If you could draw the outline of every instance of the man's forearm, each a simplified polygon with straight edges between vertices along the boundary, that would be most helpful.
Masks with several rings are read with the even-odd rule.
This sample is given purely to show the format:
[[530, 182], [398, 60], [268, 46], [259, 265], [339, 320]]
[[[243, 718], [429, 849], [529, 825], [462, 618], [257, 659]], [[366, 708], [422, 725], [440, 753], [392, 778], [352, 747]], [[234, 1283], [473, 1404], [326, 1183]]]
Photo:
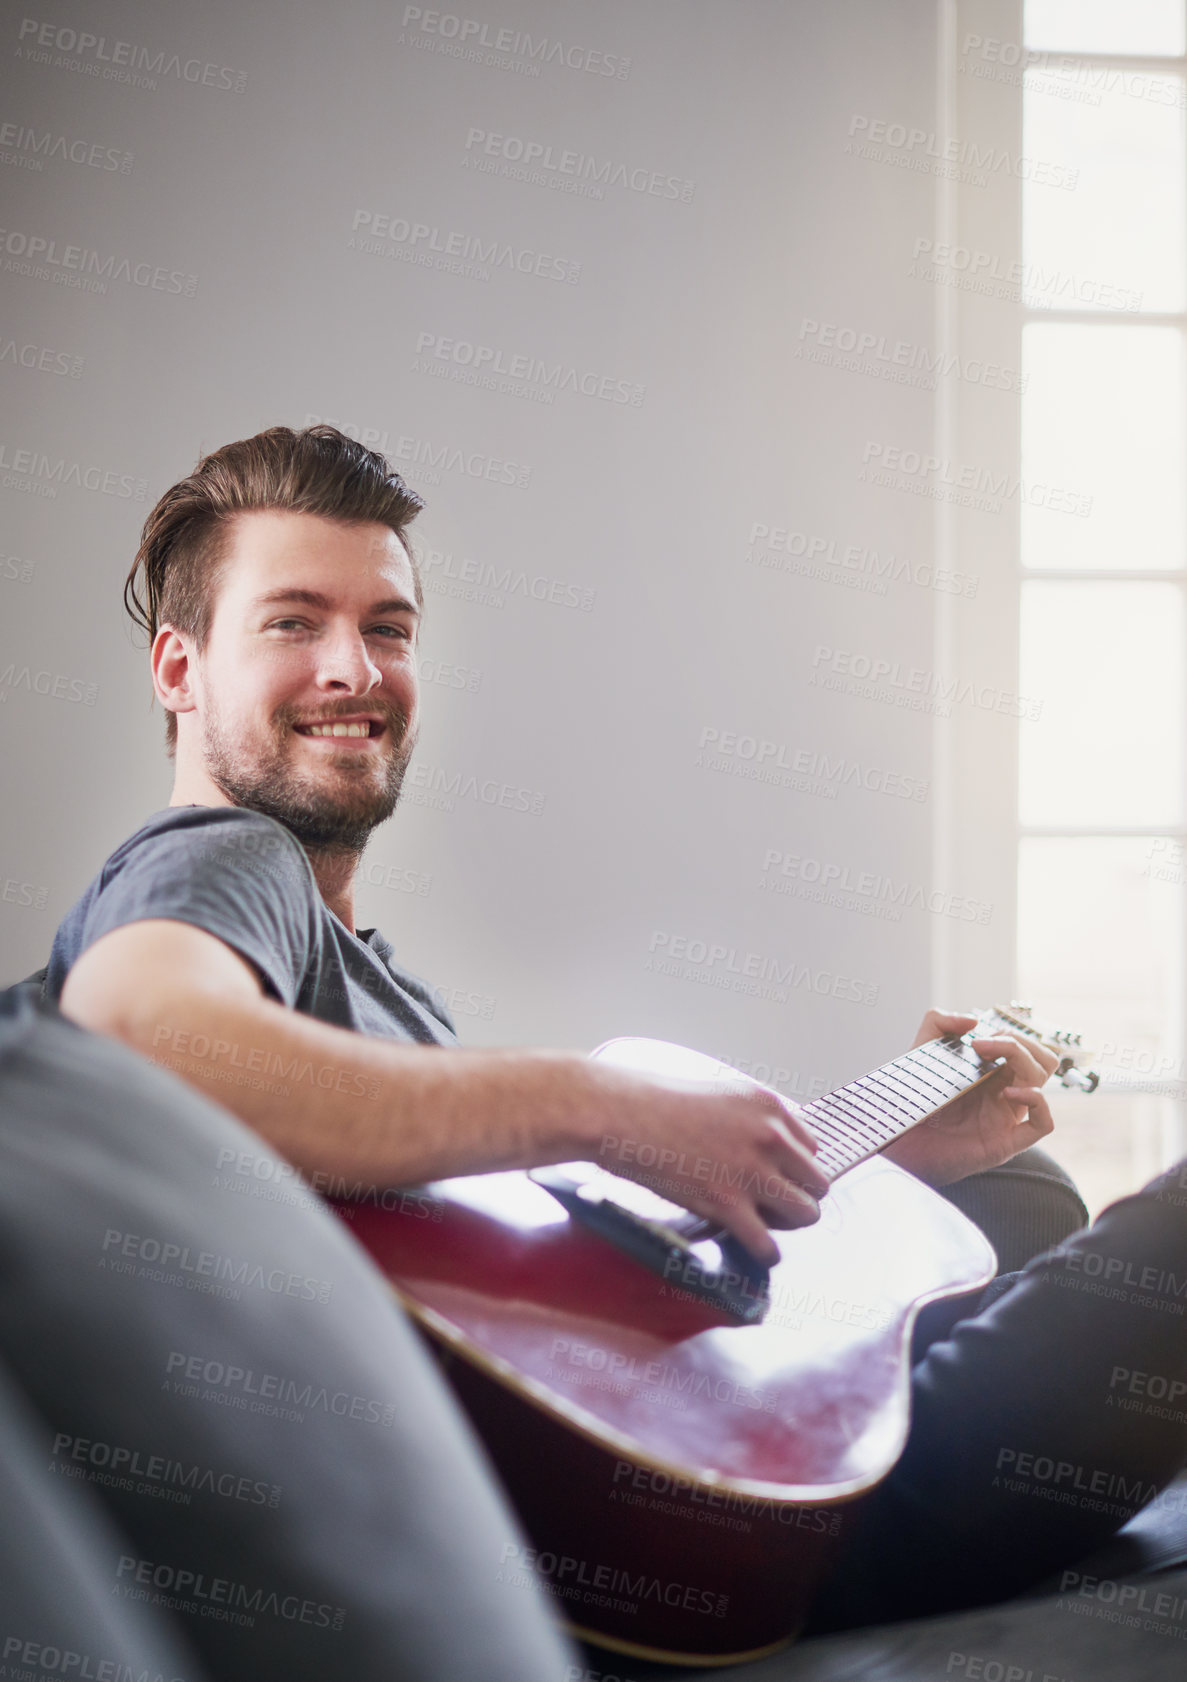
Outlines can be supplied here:
[[326, 1172], [392, 1184], [415, 1184], [442, 1175], [520, 1167], [590, 1156], [597, 1147], [597, 1117], [581, 1103], [588, 1063], [580, 1054], [548, 1051], [454, 1050], [394, 1042], [326, 1024], [267, 1000], [225, 999], [212, 992], [187, 992], [145, 1003], [115, 1026], [118, 1037], [229, 1109], [305, 1173]]

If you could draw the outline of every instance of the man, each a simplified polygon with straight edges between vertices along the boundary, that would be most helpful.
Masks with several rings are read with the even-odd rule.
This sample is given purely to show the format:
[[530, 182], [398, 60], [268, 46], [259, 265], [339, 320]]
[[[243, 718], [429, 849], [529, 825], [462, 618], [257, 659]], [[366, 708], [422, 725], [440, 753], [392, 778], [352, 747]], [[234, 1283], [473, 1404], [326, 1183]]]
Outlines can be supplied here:
[[[369, 834], [393, 813], [419, 728], [417, 635], [423, 596], [405, 530], [422, 503], [379, 459], [328, 426], [294, 434], [281, 427], [213, 453], [150, 514], [129, 591], [143, 570], [154, 689], [165, 707], [176, 771], [172, 802], [120, 847], [63, 924], [54, 945], [46, 989], [67, 1015], [160, 1061], [230, 1108], [301, 1169], [375, 1182], [414, 1184], [436, 1176], [584, 1159], [639, 1173], [605, 1154], [607, 1136], [672, 1150], [689, 1165], [711, 1156], [723, 1170], [710, 1185], [674, 1168], [672, 1195], [700, 1214], [713, 1215], [763, 1260], [778, 1257], [767, 1228], [814, 1222], [828, 1183], [812, 1162], [813, 1140], [792, 1106], [770, 1091], [679, 1091], [565, 1051], [466, 1051], [444, 1059], [426, 1047], [456, 1044], [451, 1023], [424, 986], [395, 966], [390, 946], [376, 931], [355, 930], [354, 880]], [[888, 1153], [935, 1185], [1007, 1160], [1054, 1126], [1040, 1088], [1054, 1062], [1011, 1038], [977, 1043], [982, 1055], [1007, 1059], [991, 1086], [955, 1103], [947, 1127], [920, 1129]], [[306, 1066], [334, 1071], [332, 1086], [299, 1083], [293, 1096], [227, 1080], [233, 1048], [252, 1047], [255, 1069]], [[973, 1023], [931, 1012], [920, 1038]]]
[[[353, 882], [368, 835], [393, 812], [418, 729], [417, 635], [423, 596], [405, 530], [422, 504], [383, 461], [327, 426], [294, 433], [279, 427], [211, 454], [151, 512], [125, 594], [151, 638], [152, 675], [177, 763], [172, 801], [118, 848], [58, 930], [45, 987], [67, 1016], [158, 1061], [241, 1118], [303, 1172], [384, 1184], [415, 1184], [431, 1177], [585, 1159], [631, 1175], [605, 1141], [621, 1138], [721, 1165], [711, 1184], [674, 1171], [668, 1194], [728, 1228], [760, 1259], [776, 1259], [768, 1228], [812, 1223], [826, 1189], [809, 1132], [791, 1105], [769, 1090], [674, 1087], [563, 1051], [458, 1049], [448, 1017], [422, 983], [401, 969], [379, 931], [355, 929]], [[1022, 1509], [1028, 1547], [1017, 1547], [1019, 1515], [991, 1472], [1002, 1445], [1137, 1464], [1152, 1492], [1175, 1475], [1187, 1445], [1182, 1427], [1150, 1421], [1124, 1435], [1115, 1415], [1083, 1425], [1082, 1394], [1103, 1362], [1171, 1374], [1187, 1362], [1164, 1318], [1155, 1324], [1113, 1323], [1102, 1299], [1060, 1290], [1050, 1261], [931, 1352], [915, 1373], [915, 1428], [905, 1457], [854, 1530], [835, 1621], [857, 1621], [1007, 1593], [1116, 1528], [1120, 1517], [1033, 1501]], [[1007, 1161], [1053, 1127], [1041, 1089], [1051, 1062], [1010, 1037], [974, 1043], [983, 1056], [1005, 1060], [990, 1082], [949, 1106], [943, 1125], [915, 1128], [886, 1153], [937, 1186]], [[1187, 1238], [1169, 1204], [1146, 1200], [1133, 1213], [1100, 1222], [1074, 1255], [1136, 1253], [1187, 1266]], [[919, 1038], [970, 1027], [973, 1019], [928, 1012]], [[278, 1068], [310, 1071], [284, 1091], [267, 1075]]]

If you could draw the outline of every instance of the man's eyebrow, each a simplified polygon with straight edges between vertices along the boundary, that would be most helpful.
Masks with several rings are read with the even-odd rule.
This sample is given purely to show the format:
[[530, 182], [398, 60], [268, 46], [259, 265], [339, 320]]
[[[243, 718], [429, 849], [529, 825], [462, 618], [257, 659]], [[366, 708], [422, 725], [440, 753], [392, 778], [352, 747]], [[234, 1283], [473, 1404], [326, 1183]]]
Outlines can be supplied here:
[[[333, 602], [321, 592], [298, 588], [281, 587], [254, 598], [249, 605], [252, 609], [287, 603], [299, 603], [326, 611], [332, 610]], [[372, 604], [367, 610], [368, 614], [391, 612], [406, 612], [418, 618], [419, 611], [415, 603], [401, 597], [392, 597]]]

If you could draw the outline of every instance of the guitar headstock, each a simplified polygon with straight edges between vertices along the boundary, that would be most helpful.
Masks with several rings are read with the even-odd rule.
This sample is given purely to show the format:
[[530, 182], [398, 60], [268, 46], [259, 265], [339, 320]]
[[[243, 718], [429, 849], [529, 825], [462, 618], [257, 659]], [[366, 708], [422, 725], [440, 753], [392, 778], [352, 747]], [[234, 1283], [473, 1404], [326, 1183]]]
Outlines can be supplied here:
[[1060, 1059], [1052, 1077], [1068, 1087], [1087, 1092], [1095, 1091], [1101, 1077], [1096, 1071], [1082, 1067], [1091, 1055], [1083, 1046], [1081, 1035], [1036, 1017], [1030, 1005], [1014, 1001], [1008, 1006], [996, 1006], [978, 1012], [978, 1035], [994, 1036], [1009, 1033], [1031, 1039]]

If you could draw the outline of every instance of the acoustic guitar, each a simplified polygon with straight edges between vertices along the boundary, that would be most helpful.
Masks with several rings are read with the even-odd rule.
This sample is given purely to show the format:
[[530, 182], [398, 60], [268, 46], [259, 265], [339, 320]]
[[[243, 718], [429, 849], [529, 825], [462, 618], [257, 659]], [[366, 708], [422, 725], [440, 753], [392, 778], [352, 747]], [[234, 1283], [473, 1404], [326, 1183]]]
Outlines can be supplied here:
[[[1098, 1077], [1080, 1070], [1077, 1038], [1035, 1026], [1024, 1006], [985, 1012], [971, 1035], [936, 1039], [803, 1107], [831, 1187], [816, 1225], [775, 1235], [782, 1259], [768, 1271], [727, 1235], [666, 1199], [660, 1161], [650, 1188], [587, 1164], [448, 1179], [400, 1197], [398, 1209], [335, 1203], [440, 1357], [532, 1540], [489, 1565], [510, 1594], [543, 1579], [578, 1637], [625, 1654], [691, 1665], [723, 1665], [761, 1657], [793, 1640], [836, 1553], [845, 1508], [887, 1476], [908, 1434], [911, 1329], [923, 1305], [983, 1287], [996, 1273], [996, 1257], [982, 1233], [938, 1193], [876, 1153], [993, 1072], [968, 1041], [1012, 1032], [1043, 1043], [1060, 1056], [1059, 1079], [1091, 1091]], [[738, 1085], [748, 1078], [699, 1052], [649, 1039], [616, 1039], [593, 1053], [620, 1066], [669, 1078]]]

